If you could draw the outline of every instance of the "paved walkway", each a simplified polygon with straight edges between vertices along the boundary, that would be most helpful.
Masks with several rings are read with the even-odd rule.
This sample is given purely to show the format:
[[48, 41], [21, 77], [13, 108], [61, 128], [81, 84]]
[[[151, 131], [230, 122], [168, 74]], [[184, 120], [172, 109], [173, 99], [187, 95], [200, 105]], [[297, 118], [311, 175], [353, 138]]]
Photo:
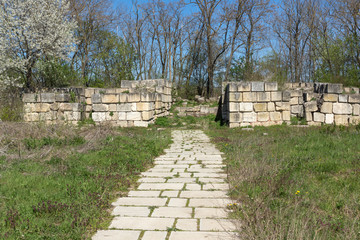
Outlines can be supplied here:
[[112, 213], [115, 217], [111, 223], [108, 230], [101, 230], [96, 233], [92, 240], [166, 240], [209, 240], [216, 239], [227, 240], [236, 238], [235, 227], [231, 220], [228, 220], [226, 206], [231, 203], [227, 196], [228, 185], [225, 180], [226, 175], [223, 171], [223, 167], [221, 154], [210, 141], [208, 137], [200, 130], [172, 131], [173, 143], [169, 149], [165, 150], [166, 154], [155, 159], [155, 166], [142, 174], [139, 187], [134, 191], [130, 191], [128, 197], [119, 198], [114, 204], [115, 208]]

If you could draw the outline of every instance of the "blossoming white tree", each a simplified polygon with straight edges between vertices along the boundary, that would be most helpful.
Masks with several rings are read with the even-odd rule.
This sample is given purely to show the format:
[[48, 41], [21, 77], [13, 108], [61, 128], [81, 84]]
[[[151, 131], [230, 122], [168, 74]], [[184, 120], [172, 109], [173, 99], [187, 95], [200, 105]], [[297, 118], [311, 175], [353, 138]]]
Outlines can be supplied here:
[[0, 0], [0, 89], [10, 85], [17, 86], [24, 84], [26, 88], [30, 89], [34, 88], [33, 81], [33, 73], [35, 65], [40, 57], [45, 56], [66, 59], [74, 49], [75, 40], [74, 35], [74, 31], [76, 27], [76, 23], [67, 17], [69, 5], [68, 0]]

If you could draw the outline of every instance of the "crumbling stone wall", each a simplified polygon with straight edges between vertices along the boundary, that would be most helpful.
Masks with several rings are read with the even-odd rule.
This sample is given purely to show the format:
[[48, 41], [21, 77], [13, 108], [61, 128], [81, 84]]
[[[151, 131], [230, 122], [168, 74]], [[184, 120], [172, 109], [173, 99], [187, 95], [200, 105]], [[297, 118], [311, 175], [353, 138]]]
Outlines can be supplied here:
[[56, 89], [51, 92], [45, 92], [24, 94], [23, 98], [24, 106], [24, 120], [27, 122], [34, 122], [43, 121], [46, 123], [76, 123], [79, 121], [91, 118], [96, 124], [107, 123], [118, 126], [127, 127], [135, 126], [146, 127], [158, 117], [168, 115], [172, 103], [171, 90], [171, 82], [161, 79], [156, 80], [130, 81], [122, 81], [121, 88], [106, 89], [94, 88], [82, 88]]
[[222, 103], [222, 118], [230, 127], [253, 126], [266, 126], [286, 123], [290, 123], [291, 117], [304, 118], [309, 125], [334, 124], [341, 125], [356, 124], [360, 123], [360, 114], [359, 110], [360, 104], [359, 88], [343, 88], [342, 84], [316, 83], [290, 83], [285, 85], [285, 89], [280, 91], [277, 83], [269, 82], [229, 82], [223, 84]]

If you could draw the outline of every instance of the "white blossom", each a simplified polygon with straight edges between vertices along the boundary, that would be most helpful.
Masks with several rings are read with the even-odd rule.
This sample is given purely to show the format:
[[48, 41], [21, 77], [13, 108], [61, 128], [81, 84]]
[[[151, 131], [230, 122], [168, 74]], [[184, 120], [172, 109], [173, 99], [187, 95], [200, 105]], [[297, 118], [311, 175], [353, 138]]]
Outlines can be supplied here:
[[36, 62], [40, 57], [45, 55], [63, 59], [67, 59], [72, 51], [74, 51], [75, 43], [74, 31], [76, 27], [75, 21], [69, 19], [67, 15], [69, 8], [69, 2], [64, 0], [0, 0], [0, 90], [8, 85], [19, 86], [21, 83], [19, 78], [14, 78], [12, 73], [16, 72], [21, 74], [22, 76], [26, 76], [29, 70], [34, 67]]

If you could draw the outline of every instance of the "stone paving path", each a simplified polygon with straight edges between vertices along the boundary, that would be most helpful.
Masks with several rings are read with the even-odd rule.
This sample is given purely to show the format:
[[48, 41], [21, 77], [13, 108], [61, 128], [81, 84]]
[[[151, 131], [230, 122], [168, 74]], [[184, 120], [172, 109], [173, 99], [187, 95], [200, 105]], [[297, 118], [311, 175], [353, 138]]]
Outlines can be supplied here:
[[210, 141], [208, 137], [200, 130], [178, 130], [172, 132], [173, 142], [169, 149], [165, 150], [166, 154], [155, 159], [155, 166], [142, 174], [138, 189], [129, 192], [128, 197], [119, 198], [113, 203], [115, 207], [112, 213], [115, 217], [111, 223], [108, 230], [100, 230], [93, 236], [92, 240], [166, 240], [200, 240], [204, 239], [208, 240], [217, 239], [225, 240], [236, 239], [235, 224], [227, 218], [226, 206], [232, 202], [227, 196], [228, 185], [225, 180], [227, 176], [224, 172], [221, 154]]

